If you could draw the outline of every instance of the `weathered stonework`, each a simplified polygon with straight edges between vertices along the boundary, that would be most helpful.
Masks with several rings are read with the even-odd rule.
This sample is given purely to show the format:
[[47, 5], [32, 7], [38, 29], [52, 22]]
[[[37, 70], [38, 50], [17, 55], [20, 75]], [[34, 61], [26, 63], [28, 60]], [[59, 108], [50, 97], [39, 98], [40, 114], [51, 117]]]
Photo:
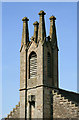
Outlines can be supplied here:
[[60, 119], [64, 118], [68, 119], [72, 118], [76, 118], [75, 119], [79, 117], [79, 94], [59, 89], [58, 82], [58, 51], [57, 40], [55, 22], [56, 18], [53, 16], [50, 17], [50, 34], [47, 38], [46, 36], [45, 23], [44, 19], [44, 15], [47, 14], [43, 11], [40, 11], [39, 14], [39, 23], [37, 21], [33, 23], [34, 27], [34, 34], [31, 38], [31, 41], [29, 41], [28, 21], [28, 19], [29, 18], [25, 17], [22, 19], [23, 23], [23, 29], [21, 45], [20, 54], [20, 102], [16, 109], [14, 111], [14, 109], [6, 119], [13, 118], [23, 118], [25, 119], [30, 118], [28, 119], [35, 118], [48, 118], [53, 119], [60, 118]]

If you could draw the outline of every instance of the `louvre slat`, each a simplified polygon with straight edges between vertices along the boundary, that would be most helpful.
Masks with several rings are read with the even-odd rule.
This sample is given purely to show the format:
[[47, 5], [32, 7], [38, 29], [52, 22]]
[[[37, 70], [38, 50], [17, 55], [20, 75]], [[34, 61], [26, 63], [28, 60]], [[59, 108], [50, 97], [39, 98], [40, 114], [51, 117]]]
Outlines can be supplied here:
[[31, 66], [30, 70], [31, 69], [35, 69], [36, 68], [37, 70], [37, 66]]
[[31, 58], [31, 60], [36, 60], [38, 58], [33, 58], [35, 57]]
[[35, 77], [37, 73], [37, 56], [36, 58], [35, 54], [33, 54], [30, 59], [30, 78]]
[[37, 65], [37, 63], [30, 63], [30, 65]]
[[33, 67], [31, 68], [29, 69], [31, 70], [37, 70], [37, 67]]
[[37, 60], [30, 60], [30, 62], [37, 62]]
[[34, 71], [35, 73], [37, 70], [38, 69], [33, 70], [35, 69], [31, 70], [29, 71], [32, 72]]
[[36, 76], [36, 72], [35, 74], [30, 74], [30, 77], [35, 76]]
[[30, 70], [33, 69], [37, 69], [37, 66], [31, 66]]
[[36, 69], [34, 70], [30, 70], [30, 73], [34, 72], [32, 71], [36, 72], [38, 70]]
[[32, 74], [31, 72], [30, 76], [35, 75], [37, 74], [35, 73]]
[[37, 61], [30, 61], [30, 65], [31, 64], [37, 63]]
[[34, 65], [30, 64], [31, 67], [29, 68], [36, 67], [37, 67], [37, 64], [32, 64]]
[[30, 76], [35, 75], [37, 74], [35, 73], [31, 74], [30, 75]]
[[36, 71], [38, 69], [36, 68], [34, 69], [30, 69], [30, 71]]
[[37, 64], [32, 64], [34, 65], [30, 64], [31, 67], [29, 68], [37, 67]]
[[31, 58], [31, 61], [36, 60], [38, 59], [36, 58]]
[[31, 71], [30, 69], [30, 72], [37, 71], [37, 69], [34, 70], [33, 68]]
[[30, 68], [30, 70], [34, 70], [35, 69], [36, 71], [37, 67], [32, 67], [34, 68]]
[[29, 62], [33, 63], [37, 62], [37, 60], [32, 60]]

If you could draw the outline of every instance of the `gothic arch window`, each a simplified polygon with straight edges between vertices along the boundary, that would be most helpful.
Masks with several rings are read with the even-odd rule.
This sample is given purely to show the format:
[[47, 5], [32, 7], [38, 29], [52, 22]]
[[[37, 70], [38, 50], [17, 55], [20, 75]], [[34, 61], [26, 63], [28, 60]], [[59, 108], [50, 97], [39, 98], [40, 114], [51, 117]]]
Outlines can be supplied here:
[[51, 77], [51, 56], [49, 52], [47, 54], [47, 73], [48, 77]]
[[29, 57], [29, 78], [33, 78], [36, 77], [37, 73], [37, 56], [35, 52], [31, 52], [30, 56]]

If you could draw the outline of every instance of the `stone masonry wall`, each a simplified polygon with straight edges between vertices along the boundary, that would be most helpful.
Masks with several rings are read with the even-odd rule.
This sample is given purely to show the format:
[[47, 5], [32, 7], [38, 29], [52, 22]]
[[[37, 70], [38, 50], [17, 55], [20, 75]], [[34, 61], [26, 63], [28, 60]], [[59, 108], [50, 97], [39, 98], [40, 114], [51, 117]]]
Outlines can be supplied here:
[[[52, 88], [52, 86], [57, 88], [58, 86], [58, 53], [57, 46], [54, 50], [52, 47], [50, 41], [46, 41], [44, 44], [44, 81], [43, 79], [44, 85], [51, 86]], [[48, 69], [48, 65], [47, 67], [48, 63], [48, 60], [47, 62], [48, 58], [47, 59], [48, 55], [47, 57], [48, 53], [50, 53], [50, 65], [51, 63], [50, 72], [51, 72], [50, 75], [51, 73], [50, 78], [47, 73]]]
[[[43, 84], [46, 85], [50, 86], [54, 86], [54, 84], [52, 83], [54, 83], [52, 79], [53, 77], [52, 64], [52, 50], [50, 46], [50, 42], [45, 42], [44, 45], [44, 61], [43, 59], [44, 63], [43, 62], [44, 66], [44, 75]], [[51, 71], [50, 75], [51, 73], [51, 77], [49, 77], [47, 73], [48, 69], [48, 65], [47, 67], [48, 63], [48, 60], [47, 62], [48, 58], [46, 57], [48, 57], [48, 53], [50, 53], [50, 59], [51, 57], [50, 62], [51, 66], [50, 70], [51, 68], [50, 72]]]
[[52, 116], [54, 118], [62, 118], [60, 119], [65, 118], [67, 119], [68, 117], [68, 120], [70, 120], [72, 118], [76, 119], [79, 118], [79, 108], [78, 104], [76, 104], [73, 102], [69, 100], [63, 96], [62, 95], [62, 94], [57, 93], [54, 89], [52, 92], [52, 99], [53, 97], [52, 101], [53, 100], [51, 104], [53, 105], [53, 111], [52, 109], [53, 113]]
[[[78, 99], [79, 101], [79, 94], [67, 91], [61, 89], [57, 89], [46, 87], [44, 87], [43, 96], [44, 94], [43, 99], [44, 109], [43, 107], [44, 111], [44, 118], [51, 118], [49, 119], [56, 118], [54, 119], [60, 118], [62, 120], [64, 118], [68, 119], [69, 120], [72, 118], [74, 118], [74, 120], [78, 118], [79, 118], [79, 105], [78, 101], [75, 100]], [[69, 96], [72, 96], [70, 100], [69, 97]]]
[[[43, 118], [43, 87], [36, 87], [38, 88], [29, 89], [27, 92], [27, 118], [29, 118], [29, 114], [30, 114], [29, 112], [31, 112], [31, 113], [30, 117], [31, 115], [31, 118]], [[31, 111], [29, 110], [30, 108], [30, 102], [28, 100], [28, 96], [31, 95], [35, 95], [35, 100], [34, 104], [31, 104]]]
[[26, 53], [25, 46], [23, 46], [20, 54], [20, 118], [25, 118], [25, 113], [26, 115], [25, 111], [26, 113], [25, 109], [26, 95], [26, 90], [24, 90], [26, 87], [26, 67], [27, 69], [26, 62], [27, 62], [26, 59]]
[[[38, 47], [35, 42], [31, 42], [33, 43], [31, 44], [29, 50], [28, 48], [27, 57], [27, 89], [35, 87], [41, 85], [43, 85], [43, 46], [42, 46], [40, 41]], [[33, 52], [34, 51], [37, 55], [37, 76], [33, 79], [29, 79], [29, 57], [32, 51]]]
[[[36, 43], [32, 41], [32, 42], [29, 49], [28, 48], [27, 57], [27, 118], [29, 118], [30, 110], [29, 112], [31, 102], [30, 104], [28, 101], [28, 96], [31, 95], [35, 95], [35, 101], [34, 105], [31, 105], [31, 116], [30, 114], [31, 118], [43, 118], [43, 86], [42, 88], [43, 82], [43, 47], [40, 41], [38, 47]], [[37, 69], [37, 73], [36, 77], [32, 78], [29, 79], [29, 57], [31, 53], [32, 52], [34, 51], [37, 55], [37, 67], [38, 65]]]
[[[74, 120], [72, 119], [77, 120], [78, 120], [79, 116], [79, 104], [76, 100], [76, 96], [77, 97], [79, 101], [79, 94], [67, 91], [61, 90], [62, 89], [57, 89], [46, 87], [36, 87], [38, 88], [28, 90], [27, 94], [28, 92], [27, 96], [33, 94], [31, 95], [35, 95], [35, 106], [34, 103], [31, 107], [31, 118], [48, 118], [52, 119], [53, 118], [54, 120], [57, 119], [59, 120], [59, 117], [61, 120], [63, 119]], [[10, 114], [8, 114], [7, 118], [4, 118], [7, 120], [11, 118], [15, 118], [17, 120], [19, 117], [20, 119], [20, 101], [17, 106], [16, 104], [16, 108], [13, 108], [13, 111], [10, 112]], [[27, 99], [27, 114], [29, 115], [29, 107], [28, 96]], [[70, 95], [71, 97], [73, 94], [73, 98], [72, 96], [71, 101], [69, 98]], [[28, 116], [27, 116], [28, 119], [30, 117]], [[39, 95], [40, 93], [40, 97]], [[68, 95], [69, 93], [69, 96]]]
[[6, 116], [8, 117], [4, 119], [7, 120], [11, 118], [15, 118], [17, 120], [19, 117], [20, 119], [20, 101], [17, 106], [16, 104], [16, 107], [12, 109], [14, 110], [10, 112], [11, 113]]
[[44, 118], [51, 118], [52, 116], [52, 112], [51, 114], [52, 109], [51, 104], [52, 100], [51, 102], [51, 93], [52, 89], [48, 87], [44, 87], [43, 95], [43, 99], [44, 109], [43, 107], [44, 111]]

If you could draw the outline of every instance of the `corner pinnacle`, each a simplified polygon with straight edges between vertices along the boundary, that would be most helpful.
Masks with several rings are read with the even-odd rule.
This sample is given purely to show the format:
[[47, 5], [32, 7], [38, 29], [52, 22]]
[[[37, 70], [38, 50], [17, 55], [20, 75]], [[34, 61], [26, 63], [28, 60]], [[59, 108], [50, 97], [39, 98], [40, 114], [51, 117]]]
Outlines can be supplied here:
[[22, 21], [29, 21], [29, 20], [26, 16], [24, 17], [23, 17]]
[[46, 13], [42, 10], [37, 14], [40, 15], [45, 15]]
[[54, 16], [52, 16], [48, 19], [52, 20], [56, 20], [56, 17]]

